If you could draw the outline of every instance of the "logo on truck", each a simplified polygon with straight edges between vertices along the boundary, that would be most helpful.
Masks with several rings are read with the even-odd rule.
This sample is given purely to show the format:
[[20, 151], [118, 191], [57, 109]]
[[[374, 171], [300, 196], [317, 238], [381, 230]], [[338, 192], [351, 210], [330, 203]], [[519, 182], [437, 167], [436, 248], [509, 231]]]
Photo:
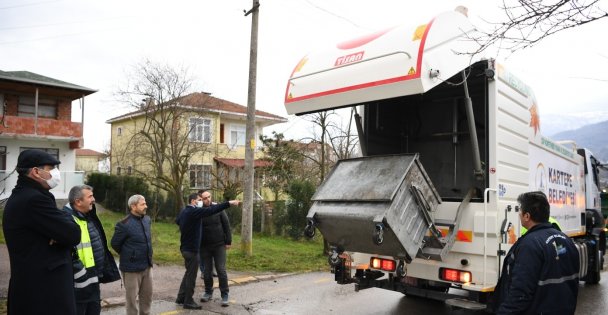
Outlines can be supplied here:
[[339, 66], [351, 63], [357, 62], [362, 60], [364, 55], [364, 51], [360, 51], [360, 52], [355, 53], [344, 56], [338, 57], [335, 62], [334, 66]]
[[535, 179], [535, 185], [536, 190], [541, 191], [546, 194], [547, 194], [547, 179], [545, 169], [543, 163], [538, 163], [536, 170]]

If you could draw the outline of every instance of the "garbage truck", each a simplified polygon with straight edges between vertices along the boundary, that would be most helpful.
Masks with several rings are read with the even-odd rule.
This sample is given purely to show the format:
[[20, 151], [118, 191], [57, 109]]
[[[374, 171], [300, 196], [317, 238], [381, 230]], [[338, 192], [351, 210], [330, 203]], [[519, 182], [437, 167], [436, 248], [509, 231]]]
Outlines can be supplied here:
[[379, 288], [401, 292], [407, 295], [437, 299], [459, 308], [484, 309], [499, 278], [505, 255], [521, 234], [517, 196], [528, 191], [542, 191], [547, 195], [551, 208], [551, 216], [575, 243], [580, 253], [580, 280], [590, 284], [599, 283], [606, 243], [599, 191], [598, 170], [599, 162], [589, 150], [543, 136], [539, 104], [531, 88], [496, 60], [480, 58], [470, 52], [475, 51], [475, 44], [470, 35], [476, 30], [464, 13], [455, 11], [442, 13], [423, 25], [393, 27], [308, 54], [297, 63], [287, 83], [284, 103], [288, 113], [298, 115], [349, 107], [354, 110], [362, 157], [338, 161], [314, 195], [312, 205], [307, 215], [305, 234], [312, 237], [318, 230], [330, 245], [328, 261], [337, 284], [354, 284], [355, 290]]

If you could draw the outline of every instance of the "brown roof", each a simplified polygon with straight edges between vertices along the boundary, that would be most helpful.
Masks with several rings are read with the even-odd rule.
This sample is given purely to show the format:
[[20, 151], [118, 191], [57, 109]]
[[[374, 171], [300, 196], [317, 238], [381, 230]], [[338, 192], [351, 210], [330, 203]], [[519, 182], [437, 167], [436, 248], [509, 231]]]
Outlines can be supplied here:
[[[247, 115], [247, 107], [222, 99], [211, 96], [207, 93], [200, 93], [196, 92], [182, 97], [175, 100], [182, 106], [190, 106], [195, 108], [199, 108], [203, 110], [216, 111], [231, 113], [242, 114]], [[287, 122], [286, 118], [266, 112], [260, 110], [256, 110], [256, 117], [264, 118], [274, 120], [281, 122]], [[110, 122], [118, 120], [141, 113], [142, 109], [137, 111], [132, 112], [107, 120]]]
[[[229, 167], [238, 168], [243, 168], [246, 160], [242, 159], [226, 158], [222, 158], [214, 157], [214, 160], [225, 165]], [[272, 162], [263, 160], [256, 159], [258, 160], [254, 160], [254, 167], [266, 167], [272, 165]]]
[[88, 149], [76, 149], [76, 156], [104, 156], [105, 154], [94, 150]]

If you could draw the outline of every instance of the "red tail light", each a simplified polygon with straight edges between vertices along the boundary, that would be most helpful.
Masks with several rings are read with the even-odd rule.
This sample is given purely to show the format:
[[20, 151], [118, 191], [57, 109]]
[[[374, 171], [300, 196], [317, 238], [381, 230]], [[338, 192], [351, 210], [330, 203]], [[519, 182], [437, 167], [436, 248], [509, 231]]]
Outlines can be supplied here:
[[373, 257], [370, 261], [370, 267], [374, 269], [379, 269], [390, 272], [395, 271], [396, 265], [395, 261], [394, 260], [378, 258], [377, 257]]
[[472, 282], [472, 276], [470, 272], [461, 270], [445, 268], [440, 268], [439, 273], [439, 277], [440, 279], [453, 282], [468, 283]]

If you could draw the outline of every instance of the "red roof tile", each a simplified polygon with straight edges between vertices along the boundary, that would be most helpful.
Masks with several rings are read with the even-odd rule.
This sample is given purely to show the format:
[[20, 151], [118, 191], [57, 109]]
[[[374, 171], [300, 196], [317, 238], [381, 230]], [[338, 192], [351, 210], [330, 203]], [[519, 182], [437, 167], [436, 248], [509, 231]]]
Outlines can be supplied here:
[[[191, 93], [191, 94], [175, 99], [179, 104], [179, 105], [195, 107], [204, 110], [218, 111], [247, 115], [247, 107], [222, 99], [211, 96], [206, 93]], [[286, 118], [266, 112], [260, 110], [256, 110], [256, 117], [264, 118], [273, 120], [277, 120], [281, 122], [287, 122]], [[140, 114], [143, 110], [139, 110], [109, 119], [108, 122], [116, 120], [120, 120], [127, 117]]]
[[88, 149], [76, 149], [76, 156], [102, 156], [106, 154], [94, 150]]

